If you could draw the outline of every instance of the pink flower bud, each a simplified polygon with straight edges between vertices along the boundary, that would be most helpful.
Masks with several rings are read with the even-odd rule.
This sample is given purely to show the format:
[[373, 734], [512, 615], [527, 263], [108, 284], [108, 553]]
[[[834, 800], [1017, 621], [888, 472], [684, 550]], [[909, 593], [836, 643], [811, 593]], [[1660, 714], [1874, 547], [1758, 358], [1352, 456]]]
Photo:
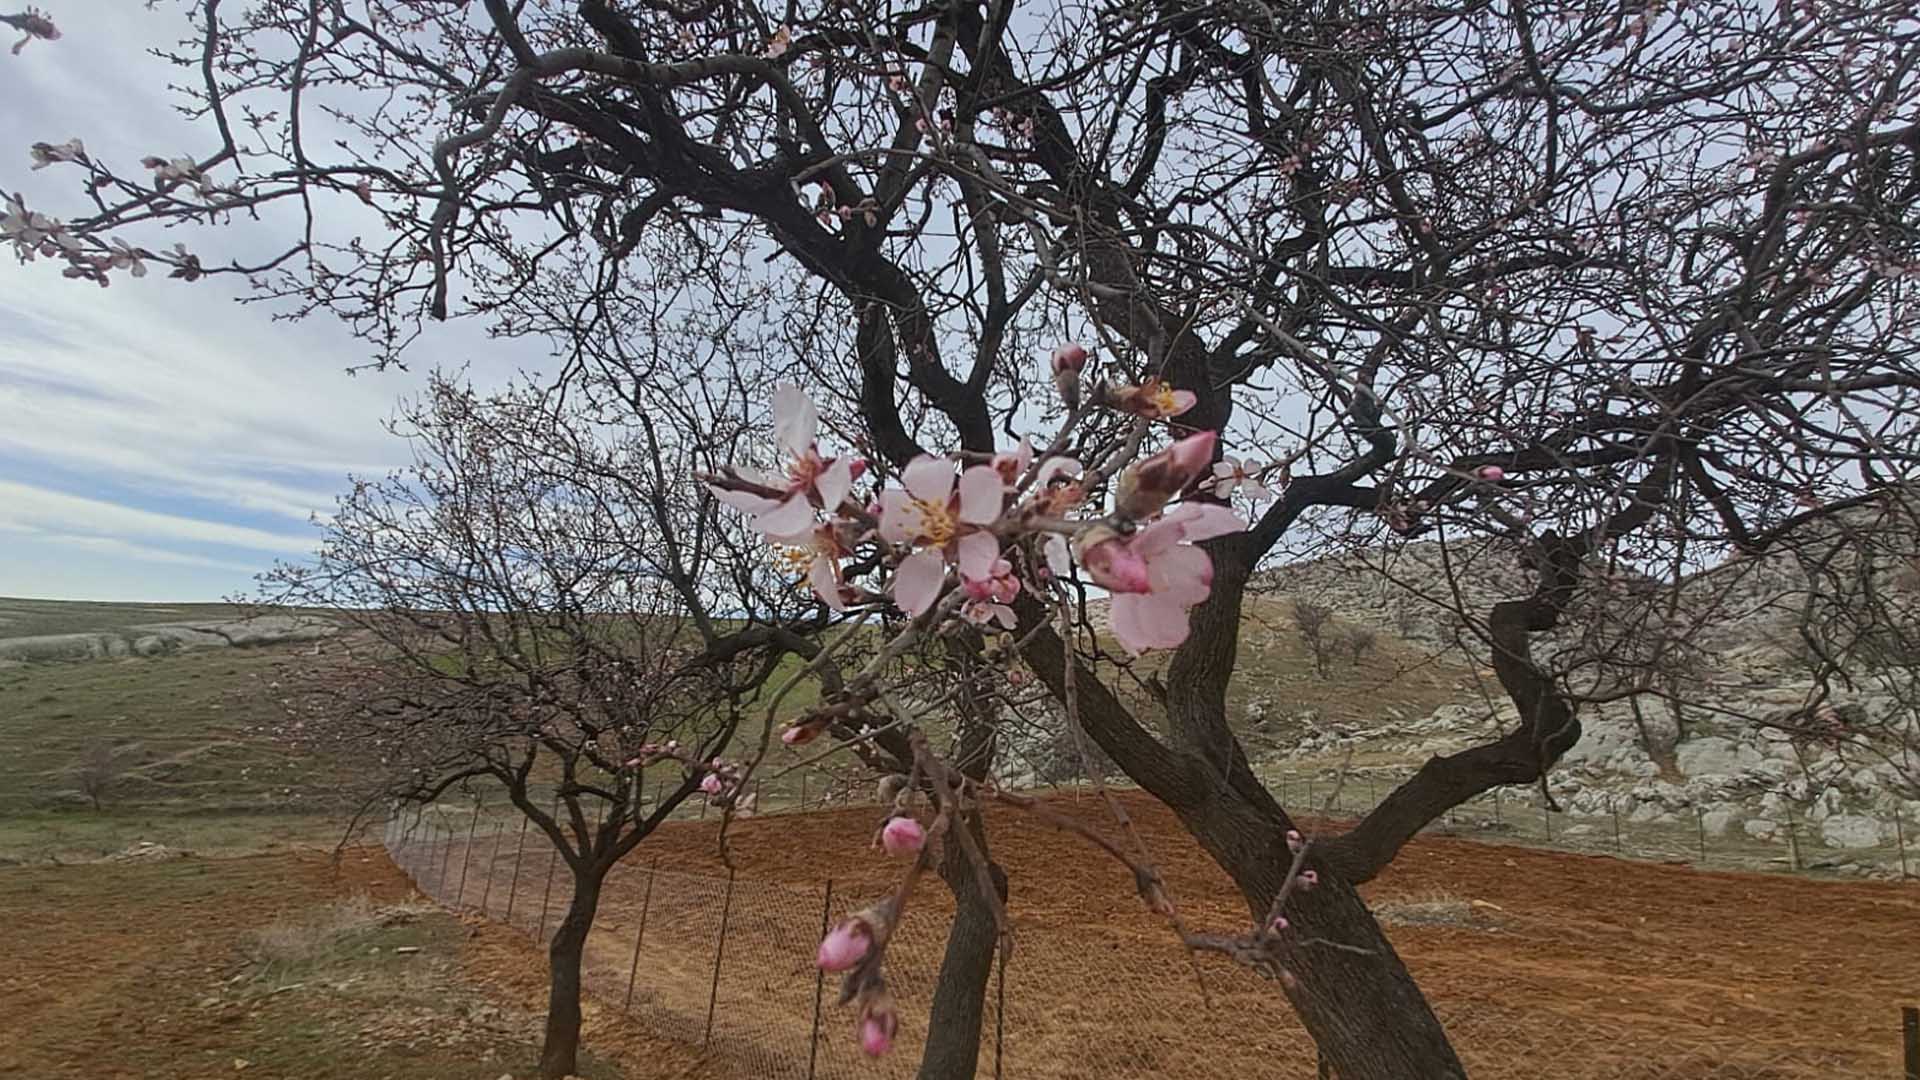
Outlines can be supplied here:
[[822, 971], [841, 972], [851, 969], [865, 957], [871, 945], [871, 937], [865, 924], [857, 920], [849, 920], [833, 928], [822, 941], [817, 949], [816, 964]]
[[1298, 874], [1298, 887], [1303, 890], [1309, 890], [1316, 886], [1319, 880], [1317, 871], [1310, 869], [1305, 869]]
[[1500, 482], [1504, 477], [1504, 471], [1501, 467], [1494, 465], [1487, 465], [1477, 470], [1476, 475], [1480, 480], [1490, 483]]
[[1146, 593], [1151, 590], [1146, 560], [1116, 535], [1084, 547], [1080, 553], [1080, 560], [1094, 583], [1115, 593]]
[[1275, 915], [1269, 924], [1268, 929], [1274, 933], [1283, 933], [1289, 928], [1290, 923], [1284, 916]]
[[719, 794], [723, 789], [724, 783], [721, 777], [715, 773], [709, 773], [702, 778], [699, 786], [700, 790], [708, 794]]
[[897, 816], [888, 821], [882, 831], [882, 844], [888, 855], [900, 856], [919, 852], [925, 843], [925, 833], [919, 823], [911, 817]]
[[860, 1035], [862, 1051], [871, 1057], [879, 1057], [889, 1052], [897, 1026], [897, 1014], [889, 1009], [884, 1011], [874, 1010], [865, 1014], [861, 1020]]
[[1296, 830], [1289, 830], [1286, 834], [1286, 841], [1290, 850], [1297, 853], [1304, 847], [1304, 840], [1301, 834]]
[[1169, 447], [1130, 466], [1122, 475], [1118, 488], [1117, 510], [1125, 516], [1141, 519], [1153, 516], [1174, 496], [1185, 490], [1195, 478], [1210, 470], [1217, 437], [1215, 432], [1203, 431], [1177, 441]]
[[803, 745], [814, 740], [820, 732], [810, 725], [792, 725], [782, 731], [781, 738], [783, 743], [790, 746], [796, 746]]
[[1069, 341], [1058, 346], [1052, 351], [1051, 358], [1052, 372], [1057, 375], [1063, 372], [1078, 373], [1083, 370], [1088, 357], [1088, 352], [1081, 344]]

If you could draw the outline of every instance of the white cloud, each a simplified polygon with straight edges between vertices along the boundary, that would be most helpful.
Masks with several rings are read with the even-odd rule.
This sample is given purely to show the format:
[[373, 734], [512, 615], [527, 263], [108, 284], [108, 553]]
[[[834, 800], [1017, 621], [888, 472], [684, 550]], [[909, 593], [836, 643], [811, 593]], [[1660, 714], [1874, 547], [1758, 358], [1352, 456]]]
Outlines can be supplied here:
[[[349, 473], [378, 474], [409, 462], [408, 449], [382, 427], [396, 398], [419, 389], [424, 377], [404, 371], [347, 376], [370, 352], [329, 316], [276, 323], [272, 305], [239, 305], [246, 282], [218, 276], [187, 284], [154, 272], [139, 280], [117, 275], [110, 290], [66, 279], [47, 261], [21, 265], [0, 253], [0, 475], [0, 591], [114, 597], [117, 589], [173, 599], [212, 598], [254, 567], [238, 551], [290, 557], [311, 552], [319, 533], [292, 523], [329, 512]], [[4, 66], [14, 93], [0, 95], [0, 190], [24, 192], [30, 205], [61, 216], [86, 209], [71, 170], [29, 171], [28, 143], [82, 137], [91, 156], [124, 166], [148, 154], [204, 156], [215, 143], [210, 129], [181, 117], [165, 85], [181, 73], [146, 50], [170, 46], [191, 32], [179, 9], [144, 10], [135, 5], [111, 18], [62, 17], [63, 40], [37, 43]], [[127, 234], [150, 248], [183, 241], [211, 265], [257, 261], [298, 236], [297, 210], [289, 205], [265, 208], [261, 219]], [[489, 342], [477, 326], [434, 326], [413, 357], [418, 371], [452, 358], [504, 376], [522, 346]], [[335, 229], [365, 227], [349, 206]], [[113, 501], [124, 491], [139, 491], [138, 507]]]
[[250, 527], [149, 511], [7, 481], [0, 481], [0, 527], [43, 532], [176, 543], [205, 544], [294, 556], [310, 554], [316, 546], [317, 534], [303, 535], [277, 533]]

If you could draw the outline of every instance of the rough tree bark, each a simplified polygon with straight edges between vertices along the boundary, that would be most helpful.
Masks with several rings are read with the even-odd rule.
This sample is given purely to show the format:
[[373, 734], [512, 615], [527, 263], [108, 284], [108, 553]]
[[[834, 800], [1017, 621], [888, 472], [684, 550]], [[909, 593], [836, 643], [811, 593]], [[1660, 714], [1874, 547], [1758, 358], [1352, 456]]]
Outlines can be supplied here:
[[[991, 907], [981, 895], [978, 879], [958, 844], [946, 844], [943, 851], [940, 871], [956, 898], [956, 909], [929, 1016], [928, 1038], [916, 1080], [974, 1080], [980, 1048], [984, 997], [993, 965], [998, 935]], [[1007, 895], [1007, 877], [997, 864], [989, 863], [994, 885], [1003, 903]], [[975, 815], [966, 823], [983, 855], [987, 855], [985, 832]]]
[[573, 898], [549, 945], [550, 979], [549, 1005], [540, 1064], [541, 1075], [548, 1080], [558, 1080], [576, 1073], [581, 1027], [582, 964], [585, 944], [596, 914], [606, 868], [590, 865], [575, 870]]
[[[929, 1015], [928, 1037], [917, 1080], [974, 1080], [980, 1047], [984, 997], [999, 938], [992, 907], [982, 894], [981, 883], [961, 844], [943, 841], [940, 874], [955, 898], [956, 908]], [[986, 779], [992, 770], [997, 726], [992, 697], [984, 686], [970, 685], [955, 696], [960, 719], [956, 757], [958, 771], [977, 783]], [[966, 828], [986, 866], [1002, 905], [1008, 896], [1008, 879], [1002, 868], [991, 861], [984, 821], [974, 809], [955, 821], [956, 828]], [[970, 680], [979, 677], [983, 642], [971, 633], [965, 640], [950, 640], [947, 647], [957, 670], [969, 673]]]

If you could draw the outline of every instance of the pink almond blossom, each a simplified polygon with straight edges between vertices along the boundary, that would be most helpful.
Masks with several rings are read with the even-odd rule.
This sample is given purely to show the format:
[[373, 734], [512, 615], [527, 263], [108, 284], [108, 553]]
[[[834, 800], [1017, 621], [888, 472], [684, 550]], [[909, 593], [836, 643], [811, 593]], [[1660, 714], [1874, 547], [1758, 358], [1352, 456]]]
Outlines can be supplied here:
[[1212, 470], [1214, 495], [1221, 499], [1228, 499], [1236, 492], [1243, 492], [1252, 501], [1263, 501], [1273, 497], [1273, 492], [1260, 478], [1263, 470], [1250, 460], [1223, 457], [1221, 461], [1214, 464]]
[[842, 972], [853, 968], [865, 957], [872, 945], [872, 932], [863, 919], [851, 918], [835, 926], [822, 940], [816, 953], [816, 965], [823, 971]]
[[1006, 488], [999, 471], [989, 464], [970, 467], [959, 476], [957, 487], [951, 462], [925, 455], [913, 459], [902, 472], [903, 489], [888, 489], [880, 493], [880, 537], [891, 544], [911, 544], [919, 549], [900, 562], [893, 575], [894, 602], [910, 615], [919, 616], [933, 605], [945, 580], [948, 562], [957, 563], [964, 577], [987, 577], [999, 552], [999, 539], [980, 529], [995, 522], [1002, 511]]
[[708, 485], [717, 499], [752, 516], [754, 528], [771, 537], [790, 537], [807, 533], [814, 522], [815, 506], [833, 512], [852, 489], [852, 483], [865, 464], [845, 456], [829, 458], [821, 455], [816, 440], [819, 423], [818, 410], [798, 386], [784, 383], [774, 389], [773, 416], [776, 441], [785, 461], [784, 473], [773, 476], [738, 470], [743, 479], [784, 493], [778, 497]]
[[1137, 385], [1125, 385], [1108, 390], [1108, 401], [1114, 408], [1149, 419], [1166, 419], [1186, 413], [1197, 404], [1197, 395], [1191, 391], [1174, 389], [1157, 378], [1150, 378]]
[[1208, 598], [1213, 570], [1208, 553], [1191, 545], [1198, 541], [1243, 530], [1248, 526], [1229, 508], [1213, 504], [1186, 503], [1126, 537], [1108, 528], [1093, 529], [1081, 537], [1080, 560], [1095, 584], [1113, 593], [1110, 612], [1112, 633], [1129, 652], [1137, 655], [1149, 649], [1172, 649], [1183, 643], [1189, 632], [1188, 609]]
[[1504, 470], [1498, 465], [1487, 465], [1478, 469], [1476, 475], [1480, 480], [1491, 483], [1497, 483], [1504, 478]]
[[897, 856], [919, 853], [925, 842], [924, 828], [913, 817], [897, 816], [890, 819], [883, 828], [881, 834], [882, 846], [888, 855]]
[[986, 574], [975, 576], [963, 576], [962, 587], [969, 598], [961, 610], [962, 617], [975, 625], [983, 626], [996, 622], [1005, 629], [1012, 630], [1016, 625], [1016, 615], [1008, 605], [1019, 595], [1021, 584], [1009, 559], [999, 558], [993, 561]]

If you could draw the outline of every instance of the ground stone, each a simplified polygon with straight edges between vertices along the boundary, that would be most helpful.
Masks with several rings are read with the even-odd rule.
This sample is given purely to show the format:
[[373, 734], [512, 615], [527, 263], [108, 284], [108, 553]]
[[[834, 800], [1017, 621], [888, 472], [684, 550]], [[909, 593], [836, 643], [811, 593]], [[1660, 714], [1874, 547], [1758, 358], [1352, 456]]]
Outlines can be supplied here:
[[1876, 846], [1881, 842], [1883, 828], [1880, 822], [1872, 818], [1858, 815], [1837, 815], [1826, 818], [1821, 824], [1822, 839], [1829, 847], [1854, 848], [1866, 848]]

